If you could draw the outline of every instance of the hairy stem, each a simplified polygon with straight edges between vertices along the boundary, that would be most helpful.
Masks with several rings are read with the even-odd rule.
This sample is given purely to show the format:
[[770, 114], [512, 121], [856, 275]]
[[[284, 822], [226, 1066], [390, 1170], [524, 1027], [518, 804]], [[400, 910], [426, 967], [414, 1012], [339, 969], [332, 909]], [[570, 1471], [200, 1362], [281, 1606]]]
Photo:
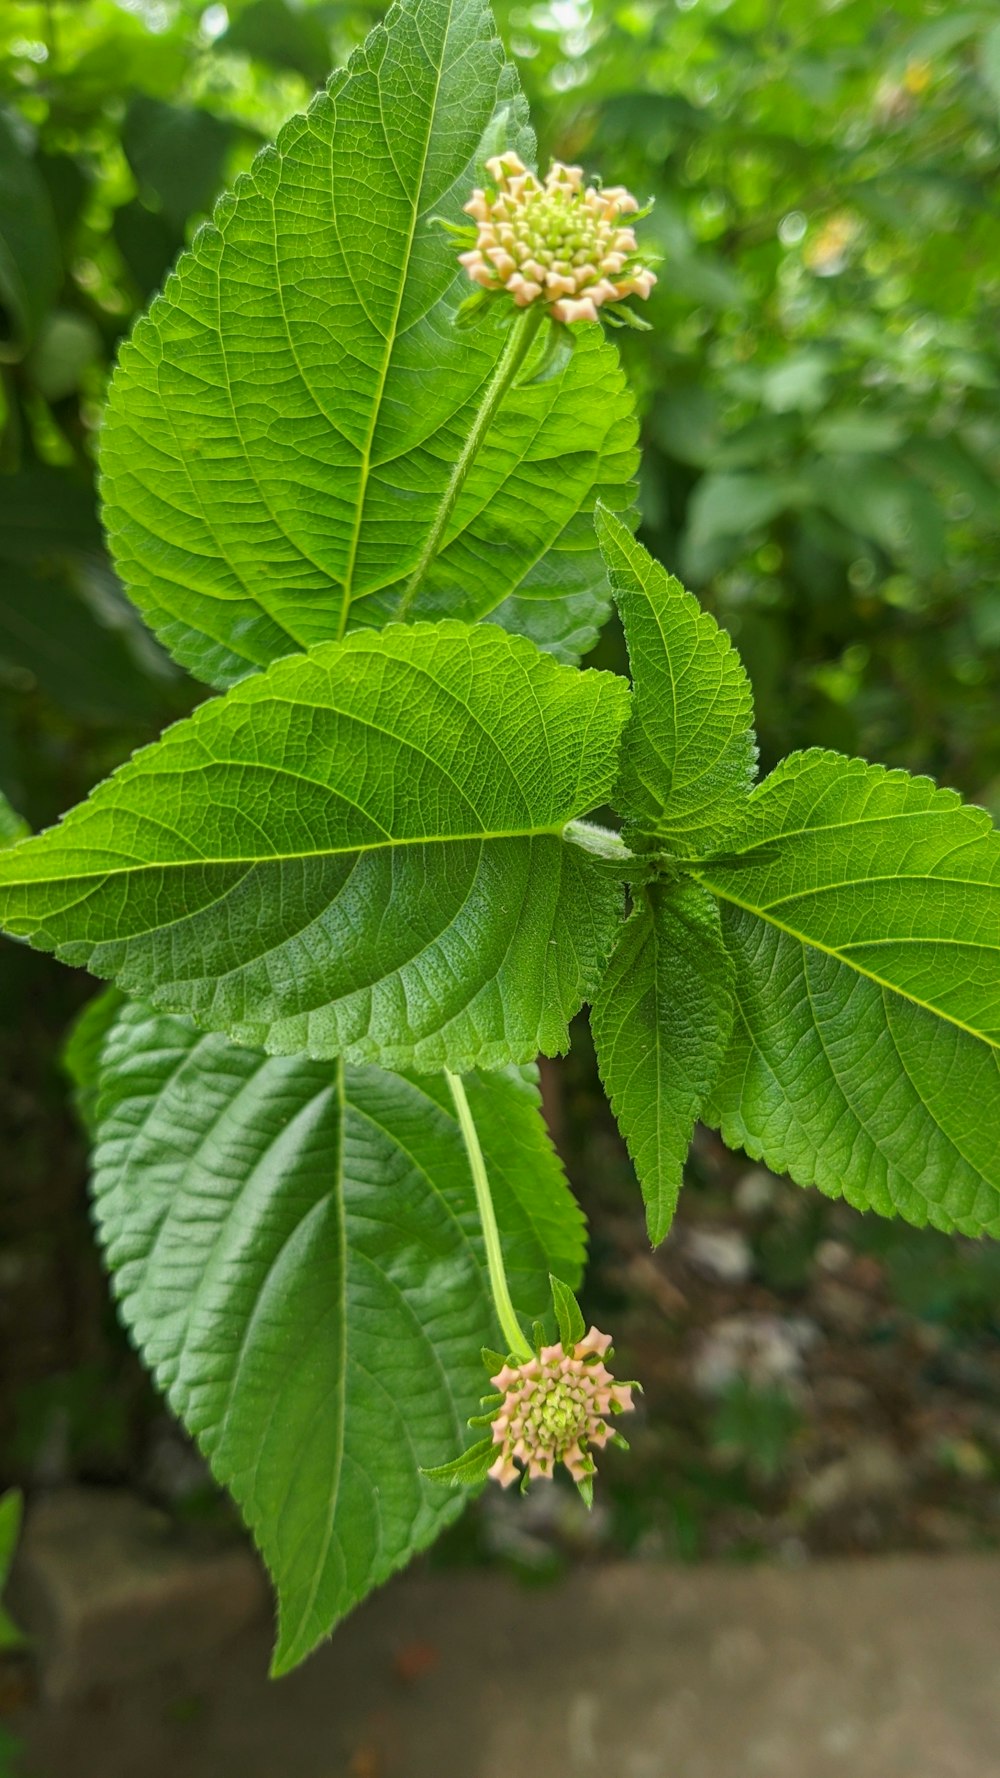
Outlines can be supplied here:
[[446, 1076], [455, 1106], [470, 1165], [485, 1244], [490, 1284], [497, 1318], [509, 1351], [527, 1363], [534, 1355], [518, 1322], [508, 1287], [498, 1227], [484, 1159], [475, 1124], [461, 1076], [445, 1070]]
[[507, 340], [486, 389], [469, 434], [454, 466], [430, 533], [426, 540], [419, 560], [404, 587], [396, 613], [397, 621], [406, 618], [429, 566], [440, 550], [446, 530], [466, 479], [504, 398], [522, 367], [534, 342], [546, 310], [538, 304], [530, 304], [511, 323]]

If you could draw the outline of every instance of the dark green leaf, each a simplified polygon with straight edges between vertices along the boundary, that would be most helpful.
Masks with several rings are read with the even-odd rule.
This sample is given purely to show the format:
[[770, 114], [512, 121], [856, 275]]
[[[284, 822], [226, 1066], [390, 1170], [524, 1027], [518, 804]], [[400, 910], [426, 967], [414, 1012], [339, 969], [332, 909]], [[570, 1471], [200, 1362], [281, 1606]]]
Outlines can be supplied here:
[[71, 1026], [63, 1050], [63, 1065], [73, 1085], [76, 1107], [81, 1120], [92, 1137], [96, 1132], [96, 1106], [103, 1051], [106, 1040], [125, 1002], [125, 996], [114, 986], [101, 989], [86, 1003]]
[[130, 761], [55, 829], [10, 851], [0, 864], [0, 918], [10, 931], [210, 1027], [278, 1053], [343, 1054], [352, 1061], [458, 1070], [528, 1060], [566, 1045], [567, 1022], [600, 978], [619, 919], [620, 891], [587, 840], [569, 824], [607, 798], [629, 695], [624, 680], [564, 667], [496, 627], [443, 623], [365, 632], [287, 660], [204, 706]]
[[705, 870], [704, 881], [723, 902], [724, 936], [736, 966], [737, 1017], [730, 1051], [714, 1092], [712, 1116], [725, 1136], [774, 1168], [861, 1206], [972, 1234], [1000, 1229], [1000, 838], [986, 813], [921, 779], [818, 751], [791, 757], [753, 794], [743, 857]]
[[[131, 1006], [124, 1012], [105, 1049], [94, 1191], [98, 1223], [126, 1323], [170, 1401], [240, 1505], [273, 1573], [279, 1597], [278, 1673], [296, 1665], [359, 1599], [433, 1539], [462, 1505], [421, 1473], [460, 1452], [483, 1386], [478, 1346], [495, 1328], [469, 1164], [446, 1085], [296, 1058], [275, 1060], [197, 1032], [187, 1022]], [[550, 1270], [575, 1285], [582, 1261], [582, 1223], [546, 1137], [536, 1088], [522, 1075], [508, 1073], [469, 1078], [467, 1088], [491, 1179], [515, 1306], [526, 1315], [547, 1298]]]
[[481, 174], [481, 155], [511, 144], [533, 153], [524, 107], [484, 0], [404, 0], [303, 116], [294, 117], [220, 205], [122, 354], [101, 439], [106, 515], [118, 567], [133, 599], [176, 657], [202, 679], [223, 687], [275, 658], [389, 619], [444, 519], [439, 548], [415, 592], [410, 614], [519, 623], [565, 659], [590, 641], [606, 610], [606, 584], [588, 518], [599, 492], [613, 506], [631, 505], [636, 423], [615, 350], [591, 326], [560, 373], [544, 383], [531, 380], [547, 348], [540, 337], [524, 368], [525, 382], [508, 390], [477, 454], [461, 455], [480, 418], [507, 335], [493, 312], [463, 330], [452, 322], [470, 287], [438, 218], [462, 219], [462, 203]]
[[634, 1164], [646, 1205], [649, 1236], [655, 1246], [666, 1236], [675, 1210], [693, 1130], [726, 1053], [733, 1022], [733, 968], [724, 948], [717, 905], [695, 882], [672, 884], [656, 883], [644, 892], [626, 927], [592, 1007], [591, 1020], [601, 1077]]

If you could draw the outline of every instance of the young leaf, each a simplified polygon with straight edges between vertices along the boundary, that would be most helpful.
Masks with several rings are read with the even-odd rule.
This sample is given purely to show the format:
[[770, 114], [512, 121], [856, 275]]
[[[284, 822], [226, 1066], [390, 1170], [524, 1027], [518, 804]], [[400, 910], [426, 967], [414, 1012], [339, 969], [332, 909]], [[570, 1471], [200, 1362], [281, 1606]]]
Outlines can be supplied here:
[[508, 337], [494, 313], [461, 330], [453, 316], [471, 289], [440, 219], [458, 221], [487, 154], [509, 146], [533, 157], [524, 103], [484, 0], [401, 0], [303, 116], [294, 117], [219, 205], [122, 353], [101, 435], [105, 515], [116, 563], [134, 601], [178, 661], [220, 688], [283, 655], [392, 618], [411, 574], [432, 554], [410, 615], [482, 618], [523, 590], [517, 613], [567, 653], [574, 631], [592, 632], [606, 605], [606, 583], [591, 549], [580, 555], [579, 521], [600, 491], [612, 505], [631, 505], [636, 423], [615, 350], [594, 327], [552, 381], [530, 381], [546, 349], [542, 338], [487, 429], [482, 450], [465, 450], [489, 414], [491, 380]]
[[479, 1440], [457, 1458], [445, 1464], [425, 1469], [421, 1472], [427, 1479], [452, 1486], [476, 1486], [484, 1481], [497, 1455], [497, 1447], [490, 1436]]
[[573, 1292], [558, 1278], [551, 1276], [550, 1286], [560, 1340], [565, 1352], [569, 1352], [585, 1335], [586, 1325]]
[[[241, 1050], [182, 1021], [133, 1004], [123, 1012], [105, 1051], [94, 1190], [97, 1219], [125, 1322], [171, 1403], [241, 1507], [275, 1579], [281, 1623], [274, 1670], [281, 1673], [298, 1663], [353, 1605], [426, 1544], [460, 1511], [461, 1501], [421, 1474], [461, 1450], [483, 1387], [479, 1347], [495, 1330], [469, 1164], [445, 1083]], [[466, 1085], [487, 1160], [515, 1305], [525, 1314], [545, 1298], [549, 1270], [576, 1284], [582, 1261], [582, 1223], [544, 1130], [536, 1087], [516, 1072], [469, 1078]]]
[[568, 1021], [597, 981], [616, 934], [621, 894], [601, 862], [566, 826], [603, 800], [610, 787], [629, 693], [615, 676], [569, 669], [494, 627], [443, 623], [365, 632], [287, 660], [204, 706], [123, 767], [57, 827], [0, 855], [0, 920], [10, 931], [205, 1025], [276, 1053], [342, 1054], [351, 1061], [457, 1070], [527, 1061], [565, 1045]]
[[923, 780], [816, 751], [787, 759], [753, 796], [745, 851], [738, 861], [703, 872], [709, 887], [721, 898], [725, 940], [736, 967], [737, 1014], [732, 1043], [707, 1112], [728, 1142], [859, 1207], [972, 1234], [1000, 1232], [1000, 838], [985, 814]]
[[591, 1023], [601, 1076], [634, 1165], [646, 1203], [648, 1232], [654, 1247], [666, 1236], [675, 1210], [692, 1133], [725, 1054], [733, 1022], [733, 967], [724, 947], [717, 905], [703, 888], [692, 881], [670, 885], [658, 882], [645, 891], [626, 927], [591, 1009]]
[[638, 850], [666, 850], [683, 857], [717, 849], [742, 820], [756, 765], [751, 689], [737, 651], [709, 614], [635, 540], [620, 519], [602, 509], [596, 521], [614, 595], [624, 624], [634, 688], [633, 711], [624, 739], [616, 805], [626, 820], [625, 837]]

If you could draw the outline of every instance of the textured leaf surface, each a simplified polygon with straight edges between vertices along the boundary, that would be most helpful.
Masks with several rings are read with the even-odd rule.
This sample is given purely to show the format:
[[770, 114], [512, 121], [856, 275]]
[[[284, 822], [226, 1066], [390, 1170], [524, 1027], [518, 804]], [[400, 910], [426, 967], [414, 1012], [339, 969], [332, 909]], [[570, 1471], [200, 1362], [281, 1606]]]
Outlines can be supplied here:
[[788, 759], [752, 797], [746, 853], [728, 867], [704, 872], [723, 904], [724, 935], [736, 967], [737, 1017], [729, 1053], [713, 1094], [712, 1115], [727, 1141], [859, 1207], [972, 1234], [1000, 1229], [1000, 839], [986, 814], [924, 780], [816, 751]]
[[937, 789], [930, 780], [817, 750], [788, 757], [751, 797], [737, 860], [705, 867], [701, 877], [716, 895], [812, 948], [837, 959], [878, 985], [894, 991], [992, 1045], [1000, 1045], [1000, 837], [985, 810], [964, 805], [954, 792]]
[[723, 944], [717, 906], [705, 890], [690, 882], [673, 886], [653, 885], [629, 920], [592, 1008], [591, 1021], [601, 1075], [639, 1179], [646, 1205], [649, 1237], [655, 1246], [666, 1236], [674, 1213], [693, 1129], [725, 1053], [733, 1023], [732, 966]]
[[[294, 117], [221, 203], [122, 354], [102, 435], [105, 514], [119, 570], [137, 604], [174, 655], [202, 679], [222, 687], [283, 655], [390, 617], [452, 491], [453, 471], [481, 410], [505, 337], [495, 317], [458, 331], [452, 315], [470, 289], [438, 217], [457, 219], [487, 154], [510, 144], [533, 154], [524, 106], [484, 0], [402, 0], [304, 116]], [[545, 341], [525, 366], [525, 382], [506, 397], [467, 478], [412, 616], [446, 614], [477, 621], [517, 594], [516, 613], [539, 639], [567, 656], [604, 616], [607, 582], [579, 519], [600, 492], [613, 507], [631, 504], [636, 422], [615, 351], [596, 327], [584, 327], [576, 351], [557, 377], [532, 381]]]
[[626, 819], [626, 835], [636, 849], [665, 849], [689, 857], [718, 846], [742, 821], [756, 763], [751, 690], [739, 656], [727, 636], [689, 593], [655, 561], [613, 514], [600, 512], [597, 524], [612, 587], [625, 629], [634, 688], [633, 713], [624, 739], [616, 805]]
[[1000, 1052], [956, 1026], [742, 910], [723, 907], [723, 931], [736, 967], [736, 1018], [731, 1046], [704, 1116], [721, 1130], [724, 1140], [796, 1179], [863, 1209], [969, 1235], [1000, 1234]]
[[462, 1069], [526, 1061], [565, 1044], [567, 1022], [596, 982], [615, 938], [620, 894], [595, 855], [565, 832], [566, 824], [602, 802], [610, 789], [629, 692], [617, 677], [564, 667], [496, 627], [442, 623], [362, 633], [285, 661], [209, 704], [140, 753], [57, 827], [0, 855], [0, 918], [11, 931], [208, 1026], [278, 1053], [308, 1052], [388, 1065]]
[[[126, 1323], [170, 1401], [240, 1505], [272, 1572], [279, 1596], [278, 1672], [297, 1663], [363, 1595], [428, 1543], [459, 1510], [462, 1501], [419, 1474], [462, 1451], [484, 1382], [478, 1346], [495, 1335], [471, 1177], [446, 1084], [297, 1059], [271, 1059], [195, 1031], [188, 1021], [131, 1006], [106, 1045], [94, 1190], [98, 1223]], [[473, 1076], [466, 1083], [491, 1177], [515, 1304], [527, 1318], [546, 1306], [549, 1270], [575, 1287], [582, 1267], [582, 1221], [545, 1134], [536, 1088], [524, 1075]]]

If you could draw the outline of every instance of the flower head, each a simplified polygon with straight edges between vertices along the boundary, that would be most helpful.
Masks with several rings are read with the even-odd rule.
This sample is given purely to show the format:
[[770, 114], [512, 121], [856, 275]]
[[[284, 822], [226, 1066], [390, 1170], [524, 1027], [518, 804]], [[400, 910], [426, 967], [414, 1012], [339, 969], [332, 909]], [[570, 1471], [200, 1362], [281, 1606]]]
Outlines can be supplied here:
[[583, 1484], [595, 1469], [588, 1446], [604, 1447], [614, 1435], [605, 1417], [633, 1409], [632, 1385], [616, 1382], [602, 1361], [610, 1346], [610, 1337], [593, 1328], [567, 1352], [561, 1343], [541, 1348], [531, 1360], [518, 1366], [506, 1363], [491, 1380], [503, 1398], [492, 1421], [492, 1439], [500, 1452], [487, 1473], [505, 1487], [520, 1477], [517, 1463], [523, 1466], [525, 1478], [552, 1477], [556, 1463], [561, 1461], [578, 1484]]
[[471, 280], [491, 294], [507, 290], [518, 307], [544, 304], [554, 320], [565, 323], [597, 320], [600, 307], [635, 295], [648, 298], [657, 276], [639, 257], [635, 232], [621, 220], [639, 210], [636, 199], [623, 187], [583, 187], [583, 169], [554, 161], [543, 183], [523, 163], [515, 152], [509, 151], [486, 162], [495, 187], [488, 190], [477, 188], [464, 208], [475, 224], [475, 245], [459, 256]]

